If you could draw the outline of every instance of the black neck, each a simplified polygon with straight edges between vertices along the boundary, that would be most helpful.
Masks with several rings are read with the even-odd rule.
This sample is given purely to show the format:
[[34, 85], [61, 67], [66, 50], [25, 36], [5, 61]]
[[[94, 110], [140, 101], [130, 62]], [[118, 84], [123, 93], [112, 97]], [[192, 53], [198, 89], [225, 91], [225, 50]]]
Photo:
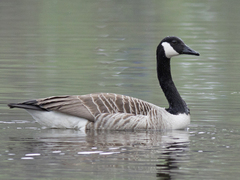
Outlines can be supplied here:
[[169, 104], [169, 108], [165, 110], [167, 110], [170, 113], [176, 115], [182, 113], [184, 113], [189, 114], [190, 112], [185, 102], [181, 97], [179, 93], [176, 88], [172, 79], [171, 72], [170, 63], [170, 59], [166, 57], [164, 52], [163, 49], [158, 48], [157, 53], [157, 72], [160, 85], [167, 99]]

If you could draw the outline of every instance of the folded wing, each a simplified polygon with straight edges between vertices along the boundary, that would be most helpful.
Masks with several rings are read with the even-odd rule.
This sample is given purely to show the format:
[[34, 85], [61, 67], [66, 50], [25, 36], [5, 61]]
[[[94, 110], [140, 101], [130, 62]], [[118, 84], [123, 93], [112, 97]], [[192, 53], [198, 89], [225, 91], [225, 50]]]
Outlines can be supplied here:
[[139, 99], [127, 96], [115, 94], [107, 93], [98, 93], [96, 94], [81, 95], [69, 96], [54, 96], [46, 98], [28, 101], [21, 103], [13, 104], [9, 104], [10, 107], [16, 107], [20, 108], [37, 110], [50, 111], [55, 111], [79, 117], [84, 118], [92, 122], [96, 122], [96, 117], [98, 117], [102, 114], [109, 114], [120, 113], [127, 114], [132, 116], [137, 115], [147, 115], [152, 108], [156, 106], [152, 104]]

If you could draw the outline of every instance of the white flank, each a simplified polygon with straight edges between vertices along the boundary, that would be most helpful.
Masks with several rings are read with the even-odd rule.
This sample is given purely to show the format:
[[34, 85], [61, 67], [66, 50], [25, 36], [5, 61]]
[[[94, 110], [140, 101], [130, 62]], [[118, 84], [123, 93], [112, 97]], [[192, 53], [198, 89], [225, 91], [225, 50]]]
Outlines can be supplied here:
[[168, 58], [172, 58], [171, 57], [179, 55], [179, 53], [175, 51], [171, 45], [167, 42], [163, 42], [161, 45], [163, 46], [165, 52], [165, 56]]
[[85, 127], [88, 121], [86, 119], [73, 116], [69, 115], [54, 111], [45, 111], [31, 110], [27, 109], [27, 112], [40, 124], [49, 128], [65, 128], [78, 129], [85, 130]]
[[[125, 124], [125, 120], [120, 118], [122, 118], [127, 114], [121, 113], [116, 113], [107, 115], [103, 117], [108, 119], [107, 120], [101, 118], [101, 114], [98, 118], [100, 118], [94, 123], [96, 127], [94, 128], [107, 129], [115, 129], [122, 130], [131, 129], [137, 123], [134, 129], [183, 129], [187, 127], [190, 123], [190, 115], [182, 114], [174, 115], [167, 112], [164, 108], [158, 107], [152, 104], [150, 105], [157, 111], [150, 111], [148, 115], [140, 115], [128, 117], [129, 123]], [[45, 111], [31, 110], [27, 109], [27, 112], [41, 125], [50, 128], [62, 128], [79, 129], [84, 131], [89, 120], [73, 116], [54, 111]], [[114, 124], [114, 120], [118, 115], [121, 120], [116, 124]], [[98, 126], [98, 121], [101, 125], [103, 119], [105, 122], [106, 127]], [[149, 118], [153, 118], [150, 122]]]

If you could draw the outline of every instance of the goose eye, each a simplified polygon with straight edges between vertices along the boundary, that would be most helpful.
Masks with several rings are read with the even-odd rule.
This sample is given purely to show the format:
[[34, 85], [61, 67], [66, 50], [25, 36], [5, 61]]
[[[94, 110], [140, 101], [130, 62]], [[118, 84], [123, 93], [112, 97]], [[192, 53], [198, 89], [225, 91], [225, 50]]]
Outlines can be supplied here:
[[171, 44], [174, 45], [178, 44], [177, 43], [177, 41], [176, 40], [172, 40]]

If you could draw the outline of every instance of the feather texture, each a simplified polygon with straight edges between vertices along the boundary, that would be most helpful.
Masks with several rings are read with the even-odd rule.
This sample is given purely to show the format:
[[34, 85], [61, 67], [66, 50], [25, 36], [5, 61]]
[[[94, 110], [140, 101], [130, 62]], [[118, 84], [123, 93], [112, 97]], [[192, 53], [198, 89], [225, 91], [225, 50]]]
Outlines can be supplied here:
[[[82, 95], [68, 96], [56, 96], [19, 103], [11, 106], [21, 107], [23, 104], [26, 110], [26, 104], [29, 113], [41, 124], [45, 126], [59, 128], [75, 128], [82, 129], [80, 128], [93, 129], [107, 129], [124, 130], [147, 129], [180, 129], [185, 127], [186, 123], [181, 124], [176, 127], [172, 124], [175, 122], [169, 119], [177, 119], [177, 115], [173, 115], [169, 113], [163, 108], [139, 99], [128, 96], [121, 95], [110, 93], [99, 93], [95, 94]], [[50, 117], [50, 112], [59, 112], [51, 115], [51, 119], [47, 118], [44, 113]], [[69, 122], [68, 117], [72, 117], [72, 123]], [[60, 118], [59, 114], [64, 115], [64, 118]], [[67, 121], [68, 123], [64, 123], [63, 121]], [[54, 120], [54, 123], [49, 122]], [[187, 124], [191, 121], [189, 117], [189, 121]]]
[[190, 122], [190, 111], [185, 102], [181, 97], [174, 84], [171, 76], [170, 59], [173, 56], [184, 54], [196, 55], [199, 56], [199, 53], [191, 49], [184, 44], [182, 40], [174, 36], [168, 36], [159, 43], [156, 53], [157, 57], [157, 72], [159, 83], [169, 103], [169, 108], [165, 109], [139, 99], [127, 96], [110, 93], [100, 93], [83, 95], [67, 96], [54, 96], [46, 98], [28, 101], [21, 103], [11, 103], [7, 105], [11, 108], [21, 108], [25, 109], [41, 124], [48, 127], [61, 128], [95, 129], [133, 130], [138, 129], [184, 129]]

